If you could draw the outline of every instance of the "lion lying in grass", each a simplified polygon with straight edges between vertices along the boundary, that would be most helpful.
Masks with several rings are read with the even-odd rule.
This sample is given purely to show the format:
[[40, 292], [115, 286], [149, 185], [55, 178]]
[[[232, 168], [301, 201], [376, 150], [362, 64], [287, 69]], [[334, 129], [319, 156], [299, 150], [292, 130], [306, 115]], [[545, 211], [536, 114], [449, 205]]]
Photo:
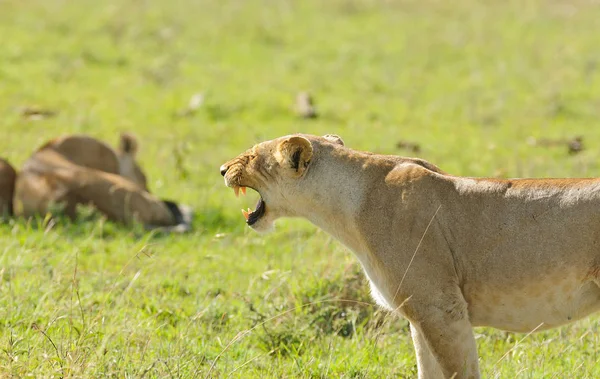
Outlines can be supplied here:
[[75, 135], [58, 138], [47, 143], [40, 148], [24, 163], [21, 171], [16, 176], [7, 161], [0, 162], [0, 206], [6, 212], [25, 217], [47, 214], [52, 206], [56, 204], [61, 205], [65, 214], [73, 219], [76, 215], [76, 205], [81, 204], [91, 204], [111, 220], [125, 223], [140, 222], [149, 228], [178, 226], [176, 230], [185, 230], [189, 228], [189, 210], [179, 207], [173, 202], [160, 200], [148, 192], [146, 178], [135, 159], [137, 151], [137, 141], [132, 135], [122, 134], [119, 150], [115, 151], [108, 145], [94, 138], [83, 135]]
[[472, 327], [489, 326], [511, 331], [530, 332], [556, 327], [582, 318], [600, 309], [600, 179], [513, 179], [507, 180], [457, 177], [446, 174], [435, 166], [420, 159], [379, 155], [351, 150], [336, 136], [292, 135], [261, 143], [221, 166], [226, 185], [242, 193], [248, 187], [258, 191], [260, 198], [254, 211], [243, 211], [247, 224], [257, 231], [268, 231], [278, 217], [303, 217], [331, 234], [354, 252], [363, 267], [377, 302], [388, 309], [397, 311], [409, 320], [418, 362], [419, 378], [479, 378], [478, 355]]
[[6, 216], [10, 216], [13, 212], [12, 201], [14, 190], [14, 185], [16, 178], [16, 173], [14, 169], [9, 162], [5, 160], [0, 158], [0, 217]]

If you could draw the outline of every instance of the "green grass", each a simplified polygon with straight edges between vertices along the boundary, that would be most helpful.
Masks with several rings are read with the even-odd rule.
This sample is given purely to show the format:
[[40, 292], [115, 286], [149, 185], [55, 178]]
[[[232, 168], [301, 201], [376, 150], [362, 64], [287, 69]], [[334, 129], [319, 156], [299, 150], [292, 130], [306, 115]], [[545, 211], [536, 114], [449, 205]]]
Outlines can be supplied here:
[[[197, 211], [192, 234], [163, 236], [94, 219], [79, 223], [16, 220], [0, 225], [0, 377], [172, 377], [309, 378], [415, 377], [415, 359], [406, 322], [375, 308], [355, 259], [337, 242], [304, 221], [280, 221], [276, 232], [263, 237], [245, 228], [239, 209], [252, 204], [256, 196], [238, 201], [224, 186], [217, 167], [256, 142], [294, 132], [341, 134], [349, 147], [385, 153], [413, 155], [395, 147], [400, 140], [421, 144], [421, 156], [451, 173], [472, 176], [600, 176], [600, 52], [598, 48], [600, 6], [590, 1], [516, 1], [494, 2], [460, 1], [286, 0], [120, 1], [0, 0], [0, 153], [18, 167], [36, 146], [62, 133], [86, 132], [115, 143], [118, 131], [131, 130], [141, 139], [140, 159], [147, 172], [152, 192], [190, 204]], [[600, 318], [594, 317], [566, 327], [529, 336], [486, 329], [476, 329], [483, 377], [508, 378], [568, 377], [589, 378], [600, 377]], [[321, 118], [300, 121], [291, 110], [296, 92], [307, 89], [315, 96]], [[586, 150], [570, 157], [564, 147], [530, 146], [528, 138], [569, 138], [582, 134]], [[56, 111], [56, 116], [33, 121], [20, 115], [24, 106]], [[204, 93], [205, 102], [193, 116], [178, 116], [195, 93]]]

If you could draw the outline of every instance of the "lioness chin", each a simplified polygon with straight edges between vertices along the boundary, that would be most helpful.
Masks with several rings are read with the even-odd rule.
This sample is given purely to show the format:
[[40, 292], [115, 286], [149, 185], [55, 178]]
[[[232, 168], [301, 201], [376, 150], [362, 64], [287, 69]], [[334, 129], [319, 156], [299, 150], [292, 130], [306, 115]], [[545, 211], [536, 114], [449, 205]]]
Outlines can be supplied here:
[[418, 363], [419, 378], [479, 378], [478, 356], [472, 327], [489, 326], [517, 332], [530, 332], [559, 326], [584, 317], [600, 309], [600, 179], [516, 179], [506, 180], [457, 177], [446, 174], [435, 166], [420, 159], [379, 155], [348, 149], [338, 136], [291, 135], [260, 143], [220, 167], [226, 185], [238, 192], [251, 187], [261, 195], [256, 210], [244, 213], [248, 225], [259, 232], [269, 230], [278, 217], [303, 217], [338, 239], [357, 256], [370, 282], [375, 299], [382, 306], [400, 313], [409, 320]]

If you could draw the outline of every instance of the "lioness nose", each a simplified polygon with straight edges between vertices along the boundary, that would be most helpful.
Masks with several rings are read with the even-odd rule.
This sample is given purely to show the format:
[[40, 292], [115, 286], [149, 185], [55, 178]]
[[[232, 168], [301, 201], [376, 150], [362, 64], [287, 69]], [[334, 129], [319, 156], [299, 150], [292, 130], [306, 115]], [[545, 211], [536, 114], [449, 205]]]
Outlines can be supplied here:
[[227, 172], [228, 168], [226, 165], [222, 165], [220, 168], [220, 172], [222, 176], [225, 176], [226, 172]]

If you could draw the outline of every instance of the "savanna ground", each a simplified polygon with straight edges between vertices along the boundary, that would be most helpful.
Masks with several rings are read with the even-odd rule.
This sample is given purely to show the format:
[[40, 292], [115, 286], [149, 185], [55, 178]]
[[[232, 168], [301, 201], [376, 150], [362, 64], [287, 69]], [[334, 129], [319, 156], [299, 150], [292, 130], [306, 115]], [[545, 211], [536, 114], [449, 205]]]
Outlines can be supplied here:
[[[596, 1], [474, 1], [276, 0], [138, 1], [1, 0], [0, 11], [0, 153], [18, 167], [36, 146], [62, 133], [85, 132], [115, 143], [119, 131], [135, 131], [142, 145], [140, 155], [154, 193], [192, 205], [197, 212], [192, 234], [165, 236], [113, 224], [83, 210], [80, 223], [13, 220], [0, 226], [0, 377], [319, 377], [415, 377], [415, 359], [406, 322], [376, 309], [355, 259], [340, 244], [304, 221], [282, 220], [275, 233], [262, 237], [245, 227], [239, 208], [253, 206], [256, 194], [237, 200], [217, 172], [221, 163], [259, 141], [295, 132], [340, 134], [351, 147], [383, 153], [418, 155], [457, 175], [515, 177], [600, 176], [600, 4]], [[565, 377], [600, 378], [600, 318], [593, 317], [567, 327], [528, 336], [482, 328], [476, 330], [483, 377], [513, 378]], [[302, 121], [291, 111], [296, 92], [307, 89], [316, 97], [320, 118]], [[565, 145], [545, 142], [572, 138], [583, 135], [584, 151], [569, 156]], [[205, 99], [197, 110], [187, 109], [190, 97], [201, 92]], [[419, 154], [396, 147], [400, 141], [420, 144]], [[26, 116], [34, 110], [56, 112], [52, 115]]]

